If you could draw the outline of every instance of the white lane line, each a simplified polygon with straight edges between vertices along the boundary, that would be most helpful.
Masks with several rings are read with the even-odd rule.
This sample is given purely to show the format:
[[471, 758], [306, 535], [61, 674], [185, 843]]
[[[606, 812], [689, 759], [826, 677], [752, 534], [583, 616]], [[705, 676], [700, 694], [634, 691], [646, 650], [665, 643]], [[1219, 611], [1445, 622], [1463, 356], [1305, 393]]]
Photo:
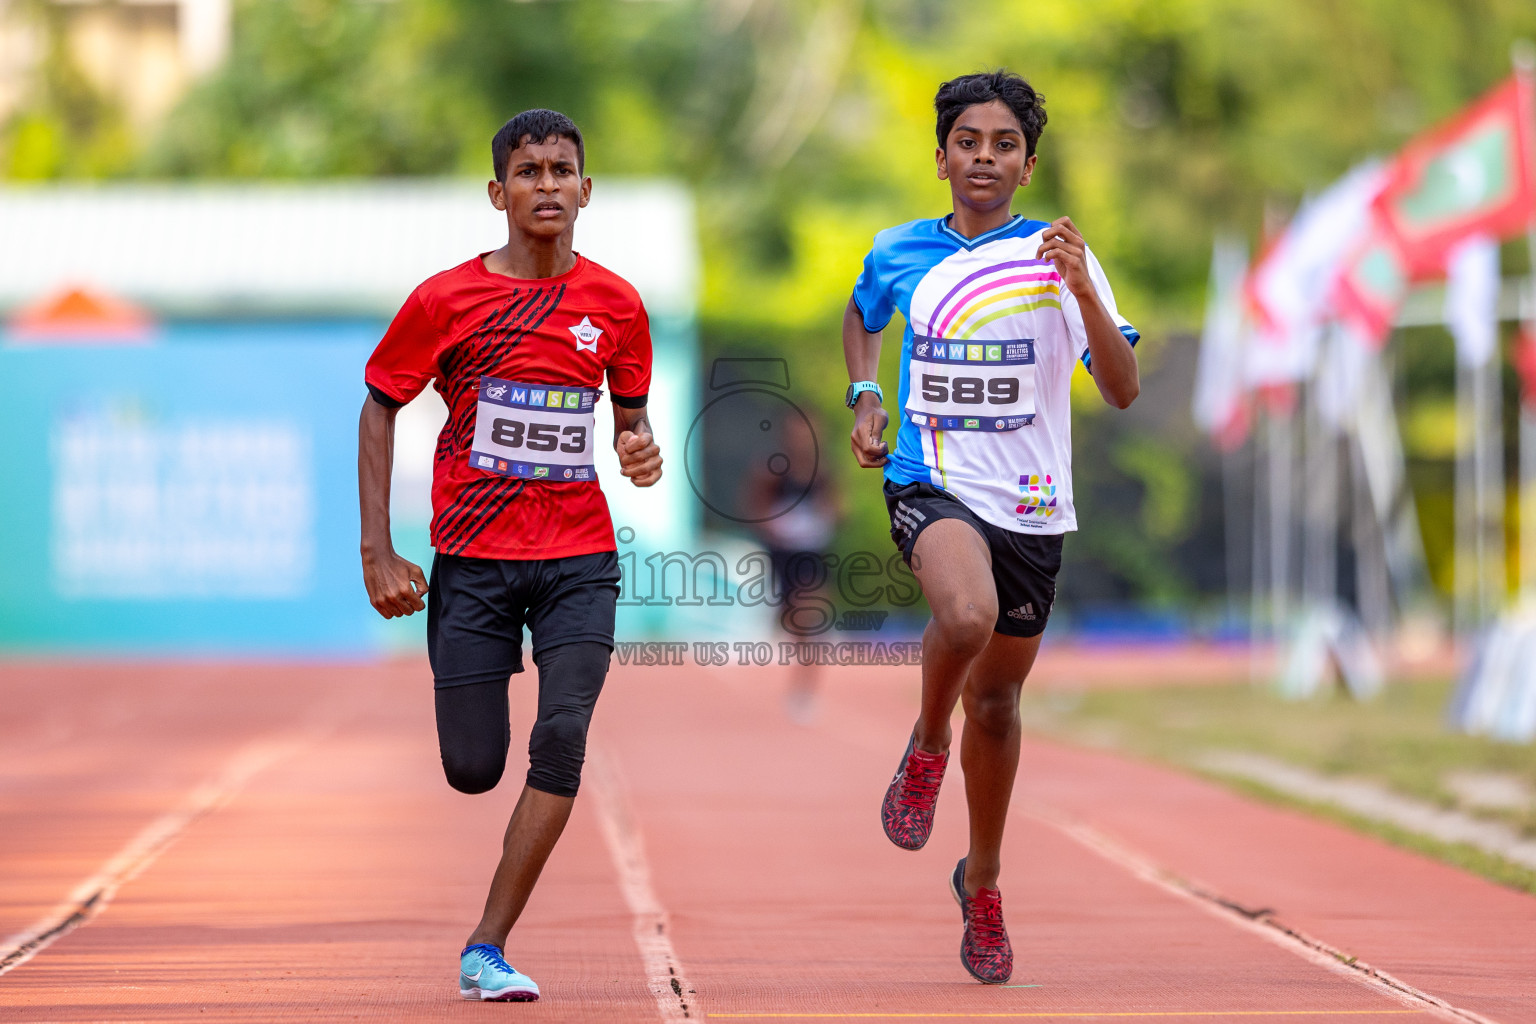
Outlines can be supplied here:
[[51, 910], [19, 933], [0, 943], [0, 976], [20, 966], [57, 940], [101, 913], [122, 886], [141, 874], [198, 819], [226, 804], [253, 776], [314, 737], [313, 732], [264, 738], [250, 743], [234, 755], [219, 772], [197, 785], [177, 807], [148, 823], [94, 874], [84, 880]]
[[[1243, 907], [1213, 890], [1180, 877], [1057, 808], [1016, 796], [1010, 810], [1023, 814], [1060, 831], [1113, 864], [1224, 921], [1248, 931], [1315, 964], [1373, 988], [1400, 1003], [1457, 1024], [1497, 1024], [1494, 1020], [1454, 1005], [1417, 988], [1334, 947], [1282, 923], [1268, 909], [1255, 911]], [[889, 731], [870, 718], [844, 713], [840, 718], [856, 728], [842, 730], [837, 735], [873, 752], [884, 753], [890, 748]]]
[[670, 938], [669, 916], [654, 893], [642, 835], [631, 809], [618, 763], [589, 743], [587, 755], [585, 778], [594, 801], [600, 825], [618, 877], [619, 886], [633, 917], [633, 934], [661, 1020], [668, 1021], [706, 1018], [697, 994], [686, 977]]
[[1249, 910], [1205, 887], [1174, 875], [1138, 853], [1125, 847], [1085, 823], [1057, 810], [1032, 802], [1015, 808], [1060, 832], [1143, 881], [1196, 906], [1214, 916], [1289, 951], [1307, 961], [1362, 984], [1406, 1007], [1421, 1010], [1456, 1024], [1497, 1024], [1491, 1019], [1453, 1005], [1440, 998], [1416, 988], [1325, 943], [1282, 923], [1267, 909]]

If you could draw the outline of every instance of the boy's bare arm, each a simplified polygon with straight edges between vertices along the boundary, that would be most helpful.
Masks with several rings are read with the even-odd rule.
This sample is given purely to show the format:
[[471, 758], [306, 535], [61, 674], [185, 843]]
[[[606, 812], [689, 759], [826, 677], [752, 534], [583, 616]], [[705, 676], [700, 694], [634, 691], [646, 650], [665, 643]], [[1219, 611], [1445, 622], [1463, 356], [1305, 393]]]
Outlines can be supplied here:
[[615, 422], [615, 450], [620, 459], [621, 471], [636, 487], [649, 487], [661, 479], [663, 462], [659, 447], [655, 442], [646, 407], [631, 409], [613, 403]]
[[1061, 217], [1044, 231], [1038, 258], [1052, 260], [1079, 304], [1087, 334], [1092, 376], [1105, 401], [1117, 408], [1126, 409], [1139, 394], [1139, 370], [1134, 350], [1102, 303], [1087, 269], [1086, 243], [1068, 217]]
[[389, 515], [390, 488], [396, 409], [388, 408], [369, 397], [364, 400], [359, 423], [358, 469], [361, 528], [361, 554], [364, 582], [372, 605], [385, 618], [409, 615], [425, 608], [421, 597], [428, 589], [426, 578], [420, 567], [396, 554], [392, 545]]
[[[876, 392], [866, 391], [859, 395], [854, 408], [854, 422], [850, 437], [853, 454], [861, 467], [876, 468], [886, 464], [889, 447], [881, 438], [889, 418]], [[850, 382], [877, 380], [882, 334], [866, 331], [862, 313], [851, 296], [843, 320], [842, 336], [845, 359]]]

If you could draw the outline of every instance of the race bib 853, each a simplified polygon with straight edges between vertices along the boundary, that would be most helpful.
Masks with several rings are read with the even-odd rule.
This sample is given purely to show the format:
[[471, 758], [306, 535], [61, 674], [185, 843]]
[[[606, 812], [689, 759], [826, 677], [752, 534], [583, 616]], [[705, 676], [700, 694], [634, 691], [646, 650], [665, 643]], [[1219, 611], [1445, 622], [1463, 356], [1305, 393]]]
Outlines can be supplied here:
[[596, 481], [594, 459], [595, 402], [600, 392], [595, 389], [508, 381], [486, 376], [481, 378], [473, 443], [469, 457], [472, 468], [511, 477], [560, 481]]
[[908, 394], [904, 412], [916, 426], [932, 429], [984, 431], [1013, 431], [1032, 422], [1035, 412], [1035, 342], [1031, 339], [976, 342], [956, 342], [920, 337], [914, 339], [908, 370]]

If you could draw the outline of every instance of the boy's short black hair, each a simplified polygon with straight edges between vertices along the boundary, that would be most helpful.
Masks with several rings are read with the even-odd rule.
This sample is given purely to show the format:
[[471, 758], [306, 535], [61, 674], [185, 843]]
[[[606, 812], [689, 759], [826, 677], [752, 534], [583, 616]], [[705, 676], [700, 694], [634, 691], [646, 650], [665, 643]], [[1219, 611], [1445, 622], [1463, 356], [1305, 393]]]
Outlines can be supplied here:
[[1026, 157], [1034, 155], [1037, 142], [1047, 122], [1044, 96], [1037, 92], [1021, 76], [1003, 69], [995, 71], [961, 76], [946, 82], [940, 87], [934, 101], [937, 115], [937, 136], [939, 149], [945, 148], [948, 136], [960, 114], [970, 106], [1001, 100], [1018, 119], [1026, 141]]
[[532, 143], [541, 143], [552, 137], [565, 138], [575, 142], [578, 158], [578, 172], [584, 171], [584, 143], [580, 130], [570, 118], [554, 110], [538, 108], [524, 111], [507, 121], [492, 139], [493, 166], [496, 182], [504, 182], [510, 154], [527, 139]]

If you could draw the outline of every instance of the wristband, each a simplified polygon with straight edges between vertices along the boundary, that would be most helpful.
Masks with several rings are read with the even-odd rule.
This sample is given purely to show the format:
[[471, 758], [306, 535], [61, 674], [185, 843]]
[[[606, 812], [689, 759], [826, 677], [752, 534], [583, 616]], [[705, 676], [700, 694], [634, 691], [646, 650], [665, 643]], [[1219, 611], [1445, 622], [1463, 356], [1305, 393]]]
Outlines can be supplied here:
[[853, 409], [858, 399], [863, 392], [873, 391], [883, 405], [883, 393], [878, 383], [871, 381], [857, 381], [849, 384], [845, 398], [845, 403], [848, 408]]

